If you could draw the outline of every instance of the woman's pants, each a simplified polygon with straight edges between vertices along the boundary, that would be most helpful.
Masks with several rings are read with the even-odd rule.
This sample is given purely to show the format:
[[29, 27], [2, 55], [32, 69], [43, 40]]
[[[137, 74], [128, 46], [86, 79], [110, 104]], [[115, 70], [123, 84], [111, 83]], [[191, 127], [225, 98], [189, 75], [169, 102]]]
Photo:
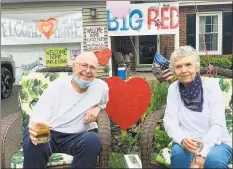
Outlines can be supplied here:
[[[232, 148], [229, 146], [223, 143], [219, 145], [217, 145], [211, 149], [211, 151], [207, 154], [204, 165], [204, 168], [228, 168], [229, 162], [231, 161], [232, 155]], [[185, 150], [183, 147], [176, 143], [173, 143], [172, 147], [171, 164], [171, 168], [190, 168], [190, 165], [194, 157], [195, 156], [191, 153]]]
[[87, 132], [79, 134], [70, 134], [62, 133], [55, 131], [51, 130], [51, 138], [49, 142], [35, 145], [32, 143], [28, 131], [24, 137], [23, 144], [24, 161], [23, 168], [46, 168], [48, 160], [52, 153], [63, 153], [68, 154], [73, 156], [73, 160], [70, 168], [95, 168], [96, 163], [98, 155], [101, 150], [101, 145], [100, 138], [98, 134], [94, 132]]

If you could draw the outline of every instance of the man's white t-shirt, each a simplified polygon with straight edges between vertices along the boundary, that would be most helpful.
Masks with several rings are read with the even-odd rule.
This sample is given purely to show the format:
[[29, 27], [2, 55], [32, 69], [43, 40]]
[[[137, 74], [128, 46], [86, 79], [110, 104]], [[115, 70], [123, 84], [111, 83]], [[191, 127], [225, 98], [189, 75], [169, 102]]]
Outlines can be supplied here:
[[51, 129], [59, 132], [66, 133], [80, 133], [85, 131], [89, 128], [89, 124], [84, 124], [84, 119], [86, 112], [94, 106], [99, 105], [102, 109], [105, 108], [107, 103], [109, 99], [108, 94], [109, 89], [107, 83], [99, 79], [95, 79], [85, 92], [80, 94], [73, 89], [71, 82], [73, 76], [66, 76], [53, 81], [49, 86], [43, 93], [39, 100], [35, 106], [32, 113], [30, 117], [30, 121], [41, 122], [47, 122], [51, 125]]

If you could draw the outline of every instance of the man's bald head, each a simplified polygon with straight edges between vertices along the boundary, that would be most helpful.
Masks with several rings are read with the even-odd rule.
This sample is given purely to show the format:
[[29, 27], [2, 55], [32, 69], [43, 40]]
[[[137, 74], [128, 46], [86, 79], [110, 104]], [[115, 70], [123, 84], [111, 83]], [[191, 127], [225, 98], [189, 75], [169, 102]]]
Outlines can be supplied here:
[[97, 67], [98, 65], [98, 60], [94, 53], [92, 52], [83, 52], [78, 56], [76, 58], [76, 62], [79, 63], [85, 63], [92, 64], [92, 65]]

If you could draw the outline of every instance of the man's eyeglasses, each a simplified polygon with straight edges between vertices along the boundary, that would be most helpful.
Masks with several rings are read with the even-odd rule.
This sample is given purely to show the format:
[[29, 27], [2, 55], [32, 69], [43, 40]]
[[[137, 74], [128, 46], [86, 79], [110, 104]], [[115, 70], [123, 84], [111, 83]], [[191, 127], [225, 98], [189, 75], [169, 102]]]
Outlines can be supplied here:
[[97, 70], [97, 68], [95, 66], [91, 65], [90, 66], [88, 64], [84, 63], [77, 63], [76, 61], [76, 64], [78, 64], [82, 70], [87, 70], [89, 66], [91, 73], [92, 72], [96, 72]]

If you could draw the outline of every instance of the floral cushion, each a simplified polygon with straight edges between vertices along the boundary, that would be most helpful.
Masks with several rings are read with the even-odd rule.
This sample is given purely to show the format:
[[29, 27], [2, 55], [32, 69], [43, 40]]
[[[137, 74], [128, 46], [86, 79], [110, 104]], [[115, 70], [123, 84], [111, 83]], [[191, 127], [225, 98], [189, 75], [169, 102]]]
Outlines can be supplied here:
[[51, 82], [58, 78], [64, 76], [68, 76], [73, 74], [69, 72], [53, 72], [55, 73], [44, 72], [42, 73], [34, 72], [32, 73], [23, 75], [21, 83], [22, 89], [20, 96], [21, 105], [20, 103], [20, 105], [23, 113], [22, 120], [22, 139], [23, 137], [23, 133], [25, 132], [29, 122], [30, 113], [31, 113], [33, 108], [37, 102], [38, 102], [39, 98], [50, 83]]
[[[47, 165], [49, 167], [55, 166], [59, 166], [70, 165], [73, 159], [73, 156], [61, 153], [53, 153], [51, 156]], [[11, 168], [23, 168], [23, 163], [24, 159], [23, 154], [23, 149], [21, 148], [20, 150], [13, 155], [11, 162]]]
[[[225, 104], [226, 125], [228, 130], [232, 137], [232, 121], [233, 117], [232, 112], [233, 107], [232, 90], [232, 79], [230, 79], [216, 78], [216, 79], [218, 82], [222, 92], [223, 92]], [[156, 163], [163, 165], [167, 167], [170, 167], [171, 161], [170, 159], [171, 155], [171, 151], [172, 141], [167, 147], [161, 150], [160, 151], [155, 157], [155, 159], [154, 159]], [[232, 167], [233, 162], [231, 161], [230, 165], [229, 163], [229, 168], [233, 168]]]

